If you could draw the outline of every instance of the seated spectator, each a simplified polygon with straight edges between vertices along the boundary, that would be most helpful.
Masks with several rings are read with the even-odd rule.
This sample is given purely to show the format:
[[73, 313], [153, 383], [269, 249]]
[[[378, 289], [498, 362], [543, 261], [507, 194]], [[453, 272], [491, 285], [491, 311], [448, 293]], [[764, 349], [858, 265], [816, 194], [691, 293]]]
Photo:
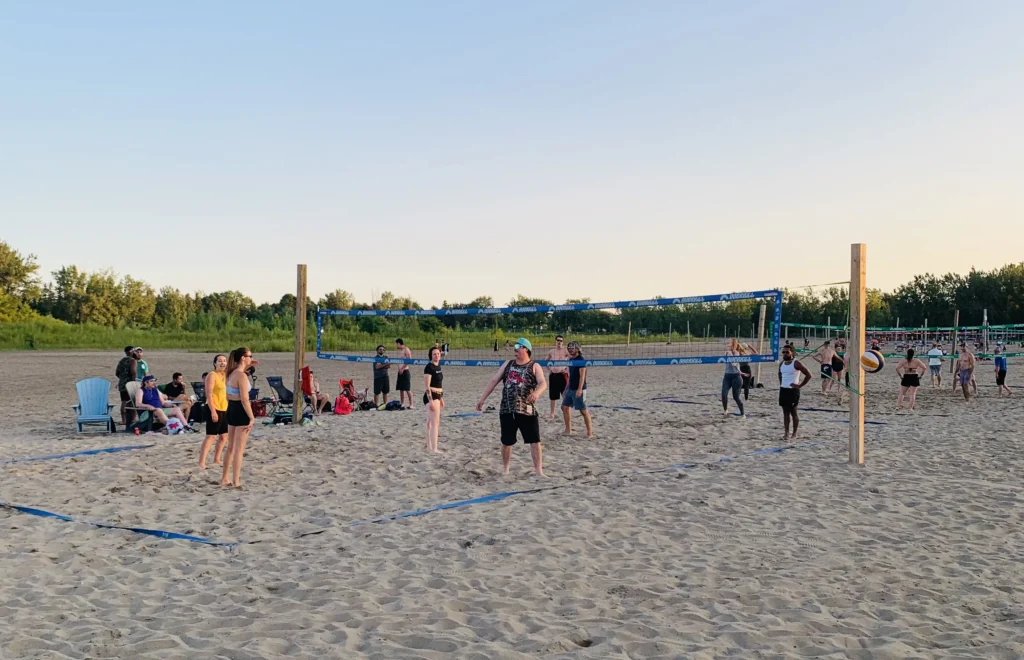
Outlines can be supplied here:
[[177, 405], [168, 403], [167, 397], [157, 389], [156, 377], [147, 374], [142, 381], [142, 386], [138, 389], [135, 399], [135, 407], [139, 410], [150, 411], [156, 420], [165, 425], [168, 421], [168, 416], [176, 417], [181, 421], [184, 428], [190, 430], [192, 428], [188, 425], [187, 418]]
[[186, 419], [188, 419], [191, 408], [193, 404], [190, 398], [186, 393], [186, 386], [183, 380], [183, 375], [179, 372], [175, 372], [172, 376], [172, 381], [163, 387], [163, 391], [167, 398], [173, 401], [181, 402], [180, 408], [184, 414]]
[[312, 369], [309, 372], [311, 380], [311, 390], [313, 394], [310, 402], [313, 406], [316, 414], [322, 413], [326, 407], [330, 404], [330, 400], [327, 395], [323, 394], [320, 390], [320, 383], [314, 378]]

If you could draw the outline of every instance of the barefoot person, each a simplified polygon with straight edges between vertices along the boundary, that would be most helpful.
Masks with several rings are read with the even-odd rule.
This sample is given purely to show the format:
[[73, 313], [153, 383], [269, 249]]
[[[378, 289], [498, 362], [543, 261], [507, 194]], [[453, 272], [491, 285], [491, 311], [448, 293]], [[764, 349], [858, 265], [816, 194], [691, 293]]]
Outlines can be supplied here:
[[[557, 367], [553, 366], [549, 368], [549, 375], [548, 379], [549, 387], [550, 411], [549, 419], [554, 419], [557, 405], [561, 400], [563, 394], [568, 380], [568, 371], [566, 367]], [[569, 359], [569, 351], [563, 346], [564, 338], [561, 334], [555, 336], [556, 346], [547, 352], [546, 360], [564, 361]]]
[[[383, 405], [387, 404], [390, 391], [389, 371], [388, 370], [391, 366], [389, 362], [373, 362], [373, 376], [374, 406], [379, 408], [379, 398], [383, 394]], [[385, 349], [384, 345], [378, 345], [376, 349], [376, 355], [379, 359], [385, 357]]]
[[1007, 360], [1006, 356], [1002, 354], [1002, 346], [997, 344], [994, 357], [994, 363], [996, 378], [996, 383], [998, 388], [997, 392], [997, 396], [1002, 397], [1005, 390], [1006, 396], [1012, 396], [1012, 392], [1005, 383], [1007, 372]]
[[[742, 375], [737, 362], [726, 361], [725, 366], [725, 371], [723, 376], [721, 392], [721, 400], [723, 408], [723, 415], [728, 417], [728, 397], [730, 390], [738, 408], [741, 417], [745, 415], [743, 401], [740, 396], [742, 385]], [[745, 352], [736, 338], [730, 338], [728, 348], [725, 354], [728, 357], [740, 357]]]
[[915, 410], [917, 392], [920, 385], [920, 378], [926, 370], [925, 364], [919, 359], [915, 357], [914, 349], [910, 348], [903, 359], [897, 364], [895, 371], [901, 380], [897, 404], [897, 410], [901, 409], [904, 397], [909, 393], [909, 410]]
[[438, 439], [441, 411], [445, 406], [443, 398], [443, 374], [439, 363], [442, 356], [442, 349], [433, 346], [429, 351], [428, 356], [430, 362], [424, 367], [424, 389], [423, 402], [426, 407], [426, 429], [427, 433], [426, 446], [427, 452], [438, 453]]
[[[782, 360], [778, 372], [780, 384], [779, 403], [784, 415], [784, 439], [796, 438], [798, 430], [799, 420], [797, 411], [800, 397], [800, 389], [813, 380], [810, 372], [804, 365], [794, 358], [794, 352], [792, 347], [784, 347], [782, 351]], [[790, 420], [792, 420], [792, 433], [790, 436]], [[798, 371], [801, 375], [798, 381]]]
[[927, 353], [929, 360], [928, 364], [930, 375], [931, 388], [942, 387], [941, 371], [943, 352], [939, 344], [935, 342]]
[[504, 474], [509, 474], [512, 447], [517, 441], [517, 433], [521, 433], [525, 444], [529, 445], [535, 473], [543, 477], [542, 455], [539, 424], [535, 403], [547, 387], [542, 367], [532, 360], [532, 344], [524, 338], [519, 338], [514, 346], [515, 358], [508, 361], [492, 376], [476, 406], [477, 411], [481, 411], [487, 399], [499, 383], [504, 382], [499, 413], [502, 446], [501, 453]]
[[167, 398], [157, 387], [157, 382], [154, 375], [146, 375], [142, 382], [142, 386], [138, 390], [135, 397], [135, 409], [140, 410], [150, 411], [154, 418], [164, 425], [168, 423], [168, 417], [174, 417], [181, 421], [183, 428], [190, 429], [187, 418], [179, 407], [169, 402]]
[[[958, 373], [958, 377], [957, 381], [961, 386], [965, 400], [969, 403], [971, 394], [970, 389], [973, 380], [976, 363], [976, 359], [965, 344], [961, 344], [960, 351], [957, 359], [956, 366]], [[975, 395], [977, 390], [975, 384]]]
[[826, 340], [824, 343], [812, 357], [820, 363], [821, 383], [821, 391], [822, 395], [827, 397], [831, 389], [833, 382], [833, 358], [837, 357], [830, 340]]
[[207, 457], [210, 449], [216, 441], [214, 449], [214, 464], [221, 464], [223, 450], [228, 439], [227, 414], [228, 403], [226, 395], [226, 378], [227, 356], [220, 354], [213, 359], [214, 370], [206, 375], [204, 382], [207, 408], [206, 437], [201, 446], [199, 461], [199, 467], [205, 470]]
[[187, 420], [192, 407], [192, 401], [186, 393], [186, 387], [183, 378], [183, 374], [179, 372], [173, 373], [171, 382], [165, 385], [163, 390], [166, 397], [170, 400], [179, 403], [179, 407]]
[[[587, 381], [587, 367], [571, 366], [569, 370], [568, 385], [562, 405], [562, 410], [565, 427], [563, 435], [567, 436], [571, 435], [571, 411], [574, 409], [580, 412], [584, 420], [588, 440], [593, 439], [592, 419], [586, 405]], [[580, 361], [585, 360], [578, 342], [573, 341], [568, 344], [568, 351], [570, 358], [574, 361]]]
[[[411, 374], [408, 364], [403, 364], [399, 366], [396, 378], [396, 389], [400, 396], [400, 403], [409, 409], [413, 409], [413, 401], [411, 393]], [[412, 359], [412, 352], [404, 343], [402, 338], [395, 339], [395, 348], [401, 358], [406, 359]], [[406, 405], [406, 398], [408, 402]]]
[[227, 409], [226, 414], [228, 429], [228, 444], [227, 455], [223, 463], [221, 486], [233, 485], [236, 489], [241, 487], [241, 472], [247, 440], [255, 419], [250, 405], [249, 392], [251, 385], [246, 371], [252, 362], [252, 354], [245, 346], [230, 352], [226, 369], [227, 373], [226, 386]]

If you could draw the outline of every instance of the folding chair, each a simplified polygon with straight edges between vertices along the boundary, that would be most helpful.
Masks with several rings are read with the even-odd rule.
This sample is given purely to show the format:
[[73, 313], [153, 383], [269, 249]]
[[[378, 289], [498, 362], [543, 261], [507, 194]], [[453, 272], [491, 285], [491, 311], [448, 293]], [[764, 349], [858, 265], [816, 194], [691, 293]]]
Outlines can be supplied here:
[[[271, 411], [268, 411], [268, 416], [272, 417], [276, 416], [279, 412], [285, 412], [293, 409], [295, 402], [293, 392], [286, 387], [283, 382], [283, 377], [273, 376], [266, 377], [269, 386], [274, 390], [277, 396], [272, 401], [273, 406]], [[309, 406], [304, 404], [303, 413], [308, 409], [313, 410]]]

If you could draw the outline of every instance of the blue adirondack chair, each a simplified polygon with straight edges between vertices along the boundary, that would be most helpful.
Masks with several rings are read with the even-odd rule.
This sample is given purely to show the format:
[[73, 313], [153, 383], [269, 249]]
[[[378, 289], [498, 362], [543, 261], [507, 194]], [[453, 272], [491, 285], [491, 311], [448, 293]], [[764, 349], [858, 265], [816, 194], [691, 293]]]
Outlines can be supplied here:
[[82, 433], [87, 425], [104, 427], [104, 432], [113, 432], [113, 423], [110, 414], [115, 405], [108, 403], [110, 384], [107, 380], [100, 378], [89, 378], [76, 382], [79, 404], [72, 407], [77, 415], [77, 432]]

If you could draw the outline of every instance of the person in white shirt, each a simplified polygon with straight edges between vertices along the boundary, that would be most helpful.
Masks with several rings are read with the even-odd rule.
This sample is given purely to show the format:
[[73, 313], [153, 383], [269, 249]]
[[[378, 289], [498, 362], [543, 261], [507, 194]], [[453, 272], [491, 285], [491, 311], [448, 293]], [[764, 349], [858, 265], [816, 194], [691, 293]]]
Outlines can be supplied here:
[[929, 358], [929, 368], [931, 379], [931, 385], [933, 388], [942, 386], [941, 379], [941, 360], [944, 353], [938, 343], [933, 343], [932, 347], [927, 354]]
[[[799, 420], [797, 409], [800, 397], [800, 389], [812, 381], [812, 376], [809, 370], [794, 357], [794, 352], [791, 347], [787, 346], [782, 349], [782, 362], [780, 362], [778, 374], [780, 383], [779, 398], [779, 405], [783, 408], [784, 420], [784, 439], [796, 438]], [[790, 435], [790, 423], [792, 419], [792, 435]], [[798, 373], [802, 375], [798, 377]]]

